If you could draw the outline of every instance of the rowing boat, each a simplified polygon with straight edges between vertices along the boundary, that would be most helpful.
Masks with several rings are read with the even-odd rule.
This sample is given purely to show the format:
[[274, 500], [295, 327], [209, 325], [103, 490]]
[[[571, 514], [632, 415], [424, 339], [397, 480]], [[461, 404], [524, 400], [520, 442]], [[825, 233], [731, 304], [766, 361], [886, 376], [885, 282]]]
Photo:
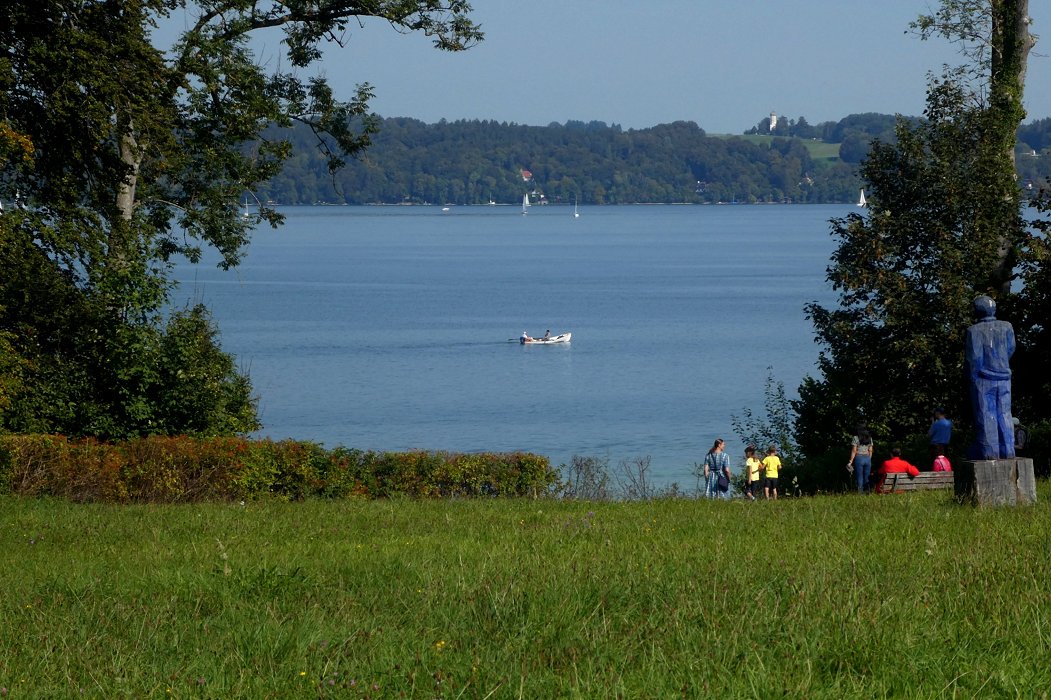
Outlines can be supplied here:
[[551, 344], [570, 343], [572, 334], [568, 332], [559, 335], [537, 338], [530, 337], [527, 333], [523, 333], [519, 340], [521, 344]]

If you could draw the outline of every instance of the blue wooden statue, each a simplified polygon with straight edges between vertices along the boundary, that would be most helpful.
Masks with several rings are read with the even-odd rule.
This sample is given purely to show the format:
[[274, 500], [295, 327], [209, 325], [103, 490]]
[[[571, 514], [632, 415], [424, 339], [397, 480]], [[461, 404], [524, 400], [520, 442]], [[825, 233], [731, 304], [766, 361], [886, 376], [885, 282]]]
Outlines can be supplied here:
[[1011, 411], [1011, 373], [1009, 361], [1015, 350], [1015, 337], [1011, 323], [995, 319], [996, 306], [993, 299], [983, 295], [974, 300], [974, 309], [979, 321], [967, 329], [965, 357], [970, 385], [970, 393], [977, 436], [970, 455], [973, 459], [985, 460], [1014, 457], [1014, 433]]

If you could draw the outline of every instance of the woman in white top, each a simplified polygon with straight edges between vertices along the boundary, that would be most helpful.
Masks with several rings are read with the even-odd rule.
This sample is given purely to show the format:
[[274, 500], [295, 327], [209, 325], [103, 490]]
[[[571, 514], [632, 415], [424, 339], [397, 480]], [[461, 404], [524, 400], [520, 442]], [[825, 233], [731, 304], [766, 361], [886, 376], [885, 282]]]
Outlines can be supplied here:
[[859, 425], [855, 434], [852, 439], [851, 455], [847, 465], [848, 471], [852, 471], [857, 479], [858, 493], [865, 493], [870, 479], [874, 444], [868, 429], [863, 425]]

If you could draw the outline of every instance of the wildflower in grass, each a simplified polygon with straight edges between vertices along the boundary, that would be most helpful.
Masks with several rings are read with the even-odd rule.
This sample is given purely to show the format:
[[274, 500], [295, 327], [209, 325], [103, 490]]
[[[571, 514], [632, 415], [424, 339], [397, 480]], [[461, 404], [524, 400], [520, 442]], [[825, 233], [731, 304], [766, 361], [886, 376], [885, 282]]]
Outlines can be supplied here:
[[304, 677], [306, 676], [306, 672], [305, 671], [301, 671], [299, 675], [302, 677]]
[[434, 644], [435, 648], [438, 652], [441, 652], [444, 648], [446, 646], [446, 642], [444, 640], [440, 640]]

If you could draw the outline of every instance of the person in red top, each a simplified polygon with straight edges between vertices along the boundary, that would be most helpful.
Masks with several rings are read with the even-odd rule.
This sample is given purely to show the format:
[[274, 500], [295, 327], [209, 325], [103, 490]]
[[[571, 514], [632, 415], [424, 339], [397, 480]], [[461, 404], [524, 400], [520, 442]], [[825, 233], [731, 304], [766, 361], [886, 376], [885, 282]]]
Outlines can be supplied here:
[[876, 474], [875, 483], [877, 493], [883, 493], [883, 483], [887, 474], [902, 473], [907, 473], [911, 479], [918, 476], [920, 472], [918, 468], [901, 458], [901, 449], [895, 446], [891, 451], [892, 457], [884, 462]]

